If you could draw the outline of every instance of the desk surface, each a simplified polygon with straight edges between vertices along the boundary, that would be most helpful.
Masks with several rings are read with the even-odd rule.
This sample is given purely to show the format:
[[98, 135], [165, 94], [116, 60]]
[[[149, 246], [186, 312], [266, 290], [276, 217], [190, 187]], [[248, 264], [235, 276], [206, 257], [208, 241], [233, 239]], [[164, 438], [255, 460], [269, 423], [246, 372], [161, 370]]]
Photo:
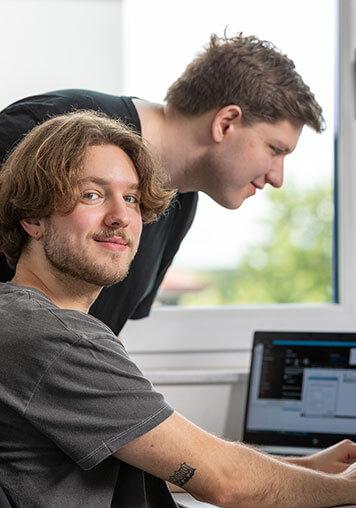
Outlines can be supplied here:
[[[215, 506], [210, 504], [200, 502], [196, 500], [191, 496], [187, 493], [178, 493], [173, 495], [174, 498], [176, 502], [180, 504], [182, 508], [211, 508]], [[334, 507], [337, 508], [356, 508], [356, 505], [346, 505], [342, 507]]]
[[174, 493], [173, 496], [176, 502], [183, 508], [211, 508], [215, 506], [210, 504], [200, 502], [196, 500], [191, 496], [187, 493]]

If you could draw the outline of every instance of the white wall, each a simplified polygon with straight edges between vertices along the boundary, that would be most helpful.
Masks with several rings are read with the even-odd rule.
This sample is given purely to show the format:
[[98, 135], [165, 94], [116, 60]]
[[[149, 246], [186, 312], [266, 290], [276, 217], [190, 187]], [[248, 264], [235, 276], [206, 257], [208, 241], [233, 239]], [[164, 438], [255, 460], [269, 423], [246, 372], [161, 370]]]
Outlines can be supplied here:
[[0, 110], [17, 99], [42, 92], [64, 88], [84, 88], [119, 94], [121, 90], [122, 76], [120, 52], [121, 48], [121, 0], [0, 0], [0, 61], [1, 77]]

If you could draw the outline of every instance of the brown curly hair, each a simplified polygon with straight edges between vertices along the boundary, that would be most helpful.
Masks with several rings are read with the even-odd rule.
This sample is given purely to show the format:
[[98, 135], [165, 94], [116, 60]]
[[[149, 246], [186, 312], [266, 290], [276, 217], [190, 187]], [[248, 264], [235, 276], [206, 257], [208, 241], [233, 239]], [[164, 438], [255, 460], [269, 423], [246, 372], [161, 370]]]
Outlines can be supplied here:
[[165, 211], [174, 195], [174, 191], [164, 188], [162, 175], [157, 162], [138, 134], [129, 129], [119, 120], [110, 118], [103, 114], [92, 111], [77, 111], [52, 118], [32, 129], [12, 152], [3, 164], [0, 174], [0, 250], [5, 256], [10, 267], [15, 268], [20, 254], [28, 239], [28, 235], [21, 226], [20, 221], [25, 218], [40, 218], [47, 217], [54, 212], [66, 214], [71, 213], [78, 202], [80, 196], [78, 182], [82, 169], [86, 149], [90, 146], [110, 144], [120, 147], [131, 159], [139, 176], [141, 196], [141, 215], [144, 223], [153, 222]]
[[255, 36], [242, 36], [241, 33], [234, 37], [211, 35], [210, 42], [204, 49], [187, 67], [183, 73], [168, 89], [165, 100], [181, 113], [187, 115], [198, 115], [233, 104], [241, 107], [245, 123], [249, 124], [259, 121], [273, 123], [279, 120], [289, 120], [308, 125], [318, 132], [324, 130], [325, 124], [320, 105], [317, 103], [313, 94], [296, 71], [293, 61], [279, 51], [271, 42], [259, 39]]

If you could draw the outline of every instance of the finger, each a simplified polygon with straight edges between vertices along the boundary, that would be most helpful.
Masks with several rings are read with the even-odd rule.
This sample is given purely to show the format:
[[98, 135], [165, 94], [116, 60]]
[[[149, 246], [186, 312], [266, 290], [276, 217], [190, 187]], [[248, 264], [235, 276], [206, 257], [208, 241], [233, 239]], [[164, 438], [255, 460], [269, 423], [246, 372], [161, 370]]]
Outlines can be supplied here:
[[346, 461], [349, 463], [354, 463], [352, 462], [356, 461], [356, 443], [350, 440], [346, 440], [342, 442], [343, 448], [345, 449], [346, 453]]

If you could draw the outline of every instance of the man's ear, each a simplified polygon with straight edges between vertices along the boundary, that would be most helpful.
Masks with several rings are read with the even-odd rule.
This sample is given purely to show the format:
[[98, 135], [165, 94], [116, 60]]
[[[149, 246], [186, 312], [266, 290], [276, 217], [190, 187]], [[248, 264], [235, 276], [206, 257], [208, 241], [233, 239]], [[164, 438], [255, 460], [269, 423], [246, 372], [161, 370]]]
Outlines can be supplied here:
[[24, 219], [23, 218], [20, 222], [23, 228], [28, 234], [31, 237], [37, 240], [41, 239], [43, 235], [42, 228], [42, 223], [40, 219], [28, 218]]
[[220, 143], [232, 127], [241, 124], [242, 118], [242, 111], [240, 107], [236, 105], [229, 105], [219, 110], [214, 117], [211, 128], [212, 137], [215, 142]]

